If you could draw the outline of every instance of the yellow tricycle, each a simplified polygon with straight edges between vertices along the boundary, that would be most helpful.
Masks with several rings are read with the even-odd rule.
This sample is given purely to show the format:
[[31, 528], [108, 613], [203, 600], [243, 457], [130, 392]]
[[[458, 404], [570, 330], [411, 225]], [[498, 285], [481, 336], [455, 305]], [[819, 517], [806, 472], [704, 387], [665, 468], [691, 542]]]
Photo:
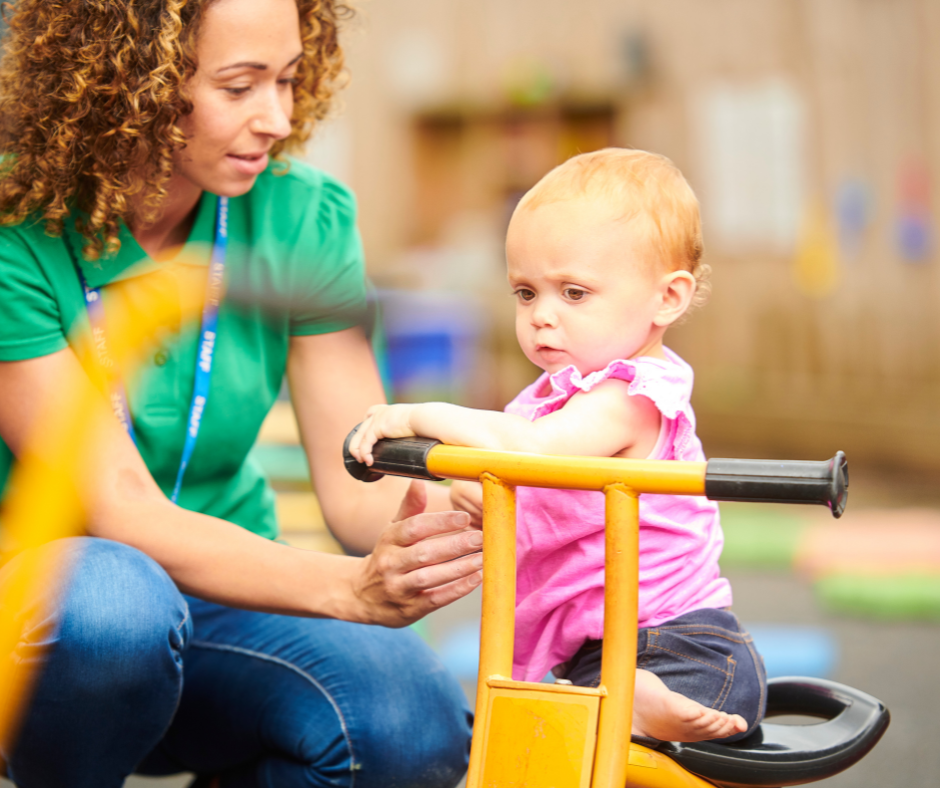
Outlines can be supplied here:
[[[713, 459], [706, 463], [540, 455], [468, 449], [421, 438], [378, 441], [373, 450], [374, 464], [367, 468], [345, 451], [346, 467], [358, 480], [373, 481], [386, 473], [430, 480], [454, 479], [482, 481], [484, 499], [482, 617], [476, 717], [466, 788], [690, 788], [762, 786], [768, 788], [803, 784], [825, 779], [853, 765], [875, 745], [889, 725], [889, 712], [877, 698], [835, 682], [808, 678], [777, 678], [768, 683], [767, 717], [797, 715], [822, 719], [814, 724], [784, 725], [766, 721], [746, 739], [730, 744], [661, 742], [630, 740], [636, 659], [640, 494], [706, 495], [710, 500], [823, 504], [838, 518], [846, 505], [849, 472], [842, 452], [823, 462]], [[515, 486], [601, 491], [606, 498], [605, 609], [601, 682], [596, 688], [512, 680], [516, 570]]]

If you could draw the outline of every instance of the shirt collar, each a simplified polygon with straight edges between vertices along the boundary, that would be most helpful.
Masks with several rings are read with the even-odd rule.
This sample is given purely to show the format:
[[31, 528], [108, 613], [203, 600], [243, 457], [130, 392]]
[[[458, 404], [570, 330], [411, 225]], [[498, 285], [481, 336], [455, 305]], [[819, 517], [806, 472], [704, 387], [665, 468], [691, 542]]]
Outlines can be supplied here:
[[[74, 221], [66, 220], [65, 225], [66, 240], [72, 249], [87, 286], [92, 289], [100, 288], [111, 283], [150, 273], [160, 268], [160, 264], [153, 261], [140, 246], [124, 223], [120, 222], [119, 231], [120, 248], [117, 254], [103, 255], [96, 261], [85, 260], [81, 252], [86, 240], [74, 227]], [[191, 265], [208, 266], [211, 254], [211, 248], [214, 238], [215, 220], [218, 198], [214, 195], [204, 192], [198, 204], [196, 218], [187, 240], [180, 254], [173, 261]]]

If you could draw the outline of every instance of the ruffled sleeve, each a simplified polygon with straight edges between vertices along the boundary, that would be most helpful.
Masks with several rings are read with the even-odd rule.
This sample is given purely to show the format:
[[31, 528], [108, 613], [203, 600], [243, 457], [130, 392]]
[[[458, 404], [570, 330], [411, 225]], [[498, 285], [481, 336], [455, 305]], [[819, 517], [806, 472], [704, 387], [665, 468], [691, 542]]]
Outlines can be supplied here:
[[[694, 376], [692, 368], [668, 348], [664, 348], [666, 360], [643, 356], [633, 359], [616, 359], [602, 370], [584, 376], [572, 365], [549, 376], [546, 383], [544, 375], [519, 397], [529, 393], [528, 403], [517, 401], [515, 410], [534, 420], [560, 409], [574, 394], [589, 391], [608, 379], [620, 379], [629, 383], [628, 394], [646, 396], [654, 403], [664, 417], [677, 423], [674, 443], [676, 460], [698, 459], [699, 444], [695, 436], [695, 417], [690, 402]], [[543, 397], [531, 398], [531, 392], [547, 388], [549, 392]]]

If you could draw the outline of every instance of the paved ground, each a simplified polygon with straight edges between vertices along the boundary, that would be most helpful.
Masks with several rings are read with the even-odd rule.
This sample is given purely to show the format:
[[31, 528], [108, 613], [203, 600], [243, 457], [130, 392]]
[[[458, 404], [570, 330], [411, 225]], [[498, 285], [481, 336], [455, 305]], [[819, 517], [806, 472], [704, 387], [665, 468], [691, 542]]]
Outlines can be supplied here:
[[886, 788], [935, 788], [940, 780], [940, 749], [936, 744], [940, 726], [936, 715], [940, 705], [940, 683], [937, 679], [936, 655], [940, 652], [940, 626], [935, 624], [877, 623], [828, 616], [819, 610], [808, 585], [789, 574], [778, 574], [733, 572], [729, 574], [734, 588], [736, 613], [746, 622], [759, 623], [813, 624], [827, 627], [835, 637], [840, 653], [833, 679], [863, 690], [881, 699], [893, 713], [891, 725], [880, 743], [862, 762], [837, 777], [816, 784], [827, 788]]

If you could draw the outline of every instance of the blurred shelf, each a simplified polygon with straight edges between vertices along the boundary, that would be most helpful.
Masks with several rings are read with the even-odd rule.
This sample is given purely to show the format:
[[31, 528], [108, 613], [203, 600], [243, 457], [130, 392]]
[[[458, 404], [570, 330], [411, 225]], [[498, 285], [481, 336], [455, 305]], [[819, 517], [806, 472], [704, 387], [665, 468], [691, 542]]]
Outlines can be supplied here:
[[259, 433], [258, 444], [289, 444], [296, 445], [300, 443], [299, 431], [291, 404], [286, 401], [276, 401], [264, 422]]
[[344, 552], [327, 527], [315, 494], [311, 492], [278, 492], [276, 502], [277, 514], [280, 527], [280, 537], [292, 546], [308, 550], [339, 554]]
[[307, 486], [310, 480], [308, 462], [299, 440], [299, 433], [292, 407], [288, 401], [277, 401], [261, 428], [256, 446], [252, 449], [251, 456], [260, 466], [276, 490], [276, 507], [281, 539], [292, 546], [302, 549], [342, 555], [343, 550], [328, 529], [315, 493], [306, 490], [300, 491], [278, 489], [286, 486]]
[[252, 450], [249, 457], [258, 463], [269, 480], [275, 485], [282, 483], [296, 484], [301, 483], [309, 483], [310, 478], [308, 462], [301, 446], [297, 445], [257, 444]]
[[315, 494], [311, 492], [278, 492], [276, 505], [278, 518], [282, 531], [286, 532], [305, 531], [327, 531], [323, 515]]
[[327, 532], [320, 533], [282, 532], [281, 539], [293, 547], [305, 550], [341, 555], [345, 552], [339, 543]]

